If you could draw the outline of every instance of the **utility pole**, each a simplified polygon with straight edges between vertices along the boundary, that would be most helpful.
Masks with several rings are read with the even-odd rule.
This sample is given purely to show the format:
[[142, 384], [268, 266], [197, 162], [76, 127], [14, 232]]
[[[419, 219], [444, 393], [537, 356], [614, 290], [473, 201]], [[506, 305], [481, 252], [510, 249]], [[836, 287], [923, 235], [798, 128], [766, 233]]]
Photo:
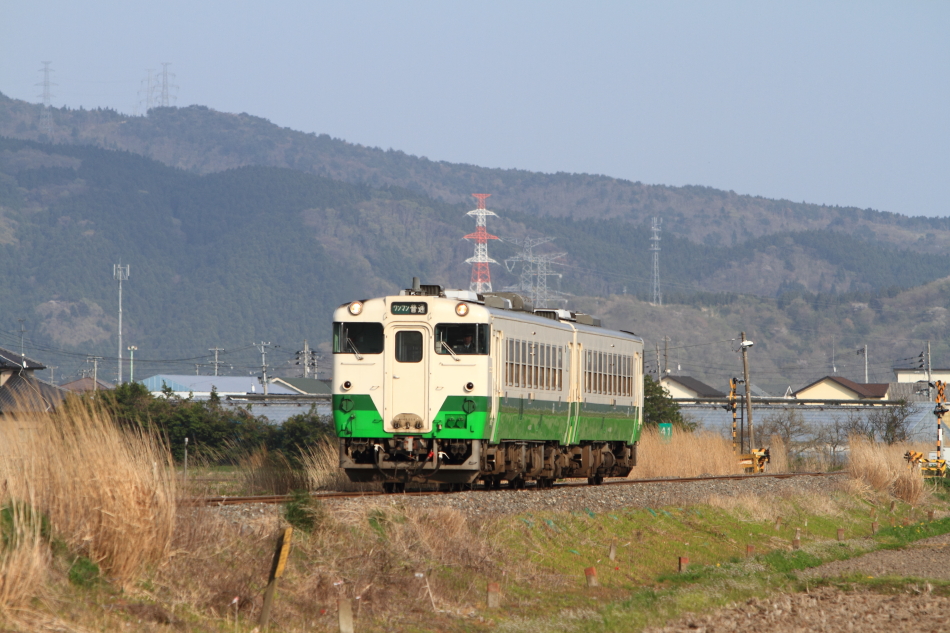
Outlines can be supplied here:
[[735, 378], [731, 378], [729, 382], [730, 390], [727, 403], [724, 408], [732, 413], [732, 445], [734, 454], [738, 454], [737, 449], [737, 416], [736, 412], [737, 408], [737, 386], [738, 380]]
[[664, 336], [664, 358], [663, 375], [669, 375], [668, 360], [668, 343], [670, 342], [670, 338], [668, 336]]
[[309, 379], [312, 368], [314, 379], [317, 375], [317, 364], [316, 351], [309, 348], [308, 340], [304, 340], [304, 348], [296, 353], [297, 365], [304, 364], [304, 377]]
[[98, 390], [98, 379], [97, 377], [98, 373], [98, 362], [103, 358], [96, 356], [89, 357], [93, 363], [94, 392]]
[[55, 366], [48, 366], [51, 372], [50, 380], [50, 384], [51, 384], [55, 386], [55, 370], [59, 367]]
[[863, 347], [856, 350], [856, 355], [864, 355], [865, 371], [865, 384], [869, 383], [868, 370], [868, 357], [867, 346], [866, 343]]
[[745, 386], [745, 395], [749, 436], [749, 445], [750, 453], [754, 448], [754, 441], [753, 422], [751, 392], [751, 385], [747, 353], [749, 347], [753, 346], [753, 342], [746, 339], [745, 332], [741, 332], [741, 348]]
[[19, 329], [20, 337], [20, 345], [21, 363], [22, 365], [22, 360], [25, 356], [24, 337], [26, 331], [24, 325], [25, 319], [21, 318], [17, 320], [20, 324], [20, 331]]
[[221, 352], [226, 351], [222, 348], [215, 347], [207, 350], [214, 353], [214, 359], [213, 363], [214, 369], [214, 376], [219, 376], [219, 365], [223, 362], [219, 361], [218, 355], [220, 351]]
[[129, 346], [128, 348], [130, 359], [130, 378], [129, 382], [132, 383], [134, 382], [134, 352], [138, 348], [135, 346]]
[[255, 343], [255, 346], [259, 347], [262, 357], [262, 382], [264, 391], [264, 395], [268, 395], [267, 369], [266, 358], [266, 348], [271, 344], [268, 342], [264, 342], [262, 341], [259, 345]]
[[[927, 346], [927, 371], [928, 393], [928, 401], [932, 400], [931, 387], [932, 376], [931, 359], [931, 345], [928, 339]], [[942, 459], [942, 456], [938, 454], [938, 459]]]
[[114, 265], [114, 279], [118, 281], [119, 299], [118, 324], [118, 353], [117, 357], [118, 365], [118, 384], [123, 382], [123, 363], [122, 326], [122, 282], [128, 279], [129, 275], [129, 265], [124, 266], [120, 263]]
[[662, 218], [652, 217], [652, 229], [651, 246], [649, 250], [653, 253], [653, 298], [652, 305], [657, 306], [662, 305], [662, 296], [660, 284], [659, 264], [660, 242], [660, 234], [662, 222]]

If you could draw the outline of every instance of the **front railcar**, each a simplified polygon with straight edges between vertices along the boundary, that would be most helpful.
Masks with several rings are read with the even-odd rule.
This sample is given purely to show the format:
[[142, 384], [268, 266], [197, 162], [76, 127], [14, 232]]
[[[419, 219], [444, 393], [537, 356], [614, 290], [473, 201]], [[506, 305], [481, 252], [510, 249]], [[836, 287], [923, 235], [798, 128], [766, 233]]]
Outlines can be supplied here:
[[491, 330], [488, 311], [472, 293], [459, 292], [452, 298], [439, 291], [426, 294], [424, 290], [410, 290], [401, 295], [358, 301], [343, 305], [335, 311], [333, 326], [333, 417], [340, 444], [340, 464], [352, 482], [382, 481], [388, 490], [398, 490], [409, 482], [428, 482], [460, 486], [471, 485], [479, 475], [482, 443], [487, 439], [491, 402]]

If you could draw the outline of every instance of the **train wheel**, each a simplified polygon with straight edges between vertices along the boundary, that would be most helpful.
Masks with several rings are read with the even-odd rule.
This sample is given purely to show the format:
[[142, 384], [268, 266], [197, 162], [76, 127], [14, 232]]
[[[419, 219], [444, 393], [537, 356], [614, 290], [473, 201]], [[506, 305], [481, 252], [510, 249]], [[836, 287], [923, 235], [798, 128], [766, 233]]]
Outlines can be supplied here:
[[386, 493], [390, 494], [394, 492], [394, 490], [395, 482], [383, 482], [383, 491]]
[[604, 480], [603, 476], [596, 476], [592, 477], [588, 477], [588, 484], [591, 485], [602, 485]]
[[509, 488], [513, 490], [519, 489], [523, 489], [525, 486], [525, 481], [522, 477], [517, 477], [509, 481]]

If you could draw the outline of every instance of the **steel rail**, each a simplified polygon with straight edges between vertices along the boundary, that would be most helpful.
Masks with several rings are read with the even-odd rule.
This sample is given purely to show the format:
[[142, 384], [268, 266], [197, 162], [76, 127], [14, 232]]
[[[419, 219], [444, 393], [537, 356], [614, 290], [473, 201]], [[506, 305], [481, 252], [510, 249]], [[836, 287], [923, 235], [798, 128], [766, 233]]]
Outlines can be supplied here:
[[[821, 477], [846, 475], [844, 470], [835, 472], [775, 473], [743, 474], [693, 477], [639, 479], [620, 479], [604, 481], [602, 485], [621, 485], [667, 483], [682, 483], [723, 480], [751, 480], [759, 478], [771, 478], [784, 479], [796, 477]], [[190, 498], [182, 500], [182, 505], [201, 506], [219, 506], [257, 503], [262, 504], [278, 504], [287, 502], [293, 499], [293, 495], [265, 495], [263, 496], [223, 496]], [[454, 494], [446, 491], [419, 490], [400, 493], [388, 493], [380, 491], [311, 493], [310, 497], [316, 500], [395, 495], [418, 496]], [[589, 487], [588, 482], [560, 482], [554, 487]], [[510, 490], [506, 488], [496, 490], [502, 492]], [[533, 485], [529, 489], [538, 490]]]

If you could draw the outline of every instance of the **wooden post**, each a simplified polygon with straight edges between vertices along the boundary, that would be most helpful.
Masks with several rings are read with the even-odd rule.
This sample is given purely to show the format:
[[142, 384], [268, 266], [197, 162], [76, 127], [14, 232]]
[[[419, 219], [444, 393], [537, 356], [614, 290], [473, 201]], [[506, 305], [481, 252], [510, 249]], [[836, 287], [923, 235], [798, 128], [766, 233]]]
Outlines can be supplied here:
[[688, 557], [684, 557], [680, 556], [678, 560], [678, 572], [684, 572], [687, 568], [689, 564], [689, 560]]
[[599, 585], [596, 574], [596, 570], [594, 567], [585, 568], [585, 574], [588, 588], [594, 587], [598, 587]]
[[339, 633], [354, 633], [354, 625], [351, 600], [347, 598], [338, 598], [338, 613]]
[[844, 541], [845, 530], [842, 528], [837, 528], [837, 539], [839, 542]]
[[499, 608], [501, 600], [500, 587], [499, 583], [488, 583], [487, 588], [487, 600], [488, 608]]
[[933, 510], [929, 510], [928, 513], [928, 521], [932, 522], [933, 520], [934, 522], [935, 512], [934, 510]]
[[272, 566], [269, 577], [269, 581], [264, 594], [264, 600], [259, 624], [262, 629], [266, 629], [268, 625], [271, 610], [278, 580], [284, 572], [290, 547], [293, 527], [286, 527], [278, 536]]
[[792, 546], [793, 550], [800, 550], [800, 541], [801, 531], [798, 527], [795, 531], [795, 536], [792, 542]]
[[874, 520], [871, 524], [871, 531], [872, 535], [876, 534], [878, 530], [878, 522]]
[[890, 511], [891, 513], [895, 512], [896, 505], [896, 501], [892, 500], [890, 503]]

